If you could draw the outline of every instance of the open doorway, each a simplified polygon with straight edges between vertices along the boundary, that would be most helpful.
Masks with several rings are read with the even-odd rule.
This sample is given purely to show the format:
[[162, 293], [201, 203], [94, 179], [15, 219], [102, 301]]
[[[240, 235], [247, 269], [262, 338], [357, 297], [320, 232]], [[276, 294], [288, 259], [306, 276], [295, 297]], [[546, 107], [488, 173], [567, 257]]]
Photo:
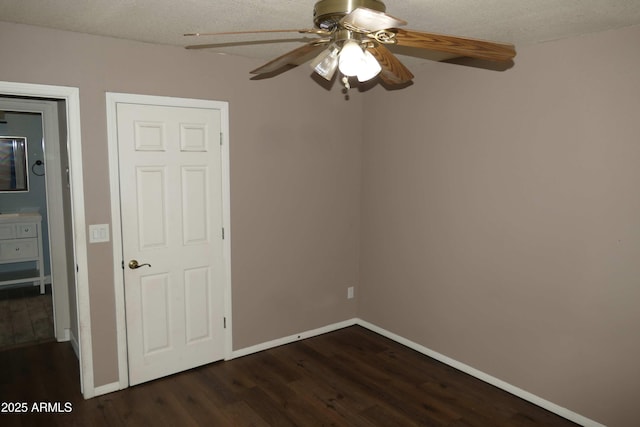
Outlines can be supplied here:
[[[48, 211], [47, 190], [60, 194], [60, 189], [47, 187], [43, 127], [43, 113], [34, 111], [15, 111], [15, 107], [31, 109], [35, 107], [16, 99], [0, 98], [0, 231], [0, 244], [3, 248], [0, 252], [0, 351], [17, 347], [45, 342], [56, 339], [56, 328], [54, 319]], [[68, 339], [69, 310], [68, 305], [57, 313], [60, 323], [58, 334], [60, 340]], [[57, 137], [46, 144], [58, 144]], [[65, 298], [64, 291], [56, 298]], [[56, 270], [66, 270], [64, 264]]]
[[[49, 192], [49, 196], [67, 193], [67, 197], [50, 197], [48, 202], [54, 199], [63, 200], [59, 203], [48, 203], [47, 208], [49, 227], [49, 238], [55, 250], [51, 252], [53, 299], [53, 311], [65, 312], [56, 308], [58, 303], [67, 304], [70, 317], [74, 312], [77, 319], [70, 319], [68, 328], [55, 326], [56, 335], [60, 334], [60, 340], [70, 340], [79, 359], [80, 389], [86, 399], [95, 396], [93, 376], [90, 311], [88, 289], [88, 268], [84, 210], [82, 158], [80, 126], [79, 89], [71, 87], [5, 82], [0, 81], [0, 96], [7, 101], [30, 103], [32, 108], [17, 109], [17, 111], [39, 111], [42, 115], [44, 140], [52, 140], [46, 133], [56, 128], [60, 144], [50, 144], [45, 152], [47, 188], [62, 188], [60, 192]], [[66, 265], [68, 276], [65, 280], [55, 280], [61, 269], [55, 266]], [[66, 288], [67, 296], [55, 298], [55, 290], [59, 284]], [[57, 112], [50, 114], [44, 112], [47, 107], [57, 107]], [[57, 243], [64, 241], [67, 246], [63, 250], [58, 250]], [[63, 317], [56, 315], [56, 322]], [[55, 225], [51, 221], [57, 217]]]
[[[0, 193], [0, 219], [8, 234], [2, 242], [11, 252], [8, 256], [2, 256], [1, 273], [6, 280], [0, 282], [0, 289], [5, 298], [1, 303], [7, 306], [3, 323], [5, 332], [12, 331], [11, 335], [4, 333], [4, 340], [9, 346], [22, 345], [55, 339], [59, 341], [72, 341], [77, 354], [77, 313], [75, 307], [75, 283], [73, 268], [73, 237], [71, 228], [71, 203], [70, 186], [65, 172], [68, 168], [65, 144], [60, 143], [66, 140], [66, 125], [61, 122], [60, 110], [65, 111], [64, 101], [22, 97], [0, 97], [0, 109], [3, 119], [0, 125], [0, 133], [6, 133], [6, 138], [15, 138], [21, 140], [24, 149], [15, 159], [22, 159], [23, 167], [17, 168], [18, 162], [10, 161], [3, 162], [5, 169], [11, 169], [16, 177], [13, 182], [25, 182], [22, 186], [14, 189], [10, 186]], [[30, 283], [39, 286], [40, 295], [34, 293]], [[34, 227], [32, 232], [24, 233], [27, 227]], [[21, 169], [23, 174], [15, 173]]]

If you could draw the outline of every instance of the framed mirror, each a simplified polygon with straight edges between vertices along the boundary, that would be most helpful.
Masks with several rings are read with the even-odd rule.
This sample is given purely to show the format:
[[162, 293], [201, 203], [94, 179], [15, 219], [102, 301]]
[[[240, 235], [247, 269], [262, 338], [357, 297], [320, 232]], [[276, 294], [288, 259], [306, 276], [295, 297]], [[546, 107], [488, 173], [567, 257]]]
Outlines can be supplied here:
[[0, 136], [0, 192], [24, 192], [28, 191], [27, 146], [27, 142], [26, 137], [6, 136]]

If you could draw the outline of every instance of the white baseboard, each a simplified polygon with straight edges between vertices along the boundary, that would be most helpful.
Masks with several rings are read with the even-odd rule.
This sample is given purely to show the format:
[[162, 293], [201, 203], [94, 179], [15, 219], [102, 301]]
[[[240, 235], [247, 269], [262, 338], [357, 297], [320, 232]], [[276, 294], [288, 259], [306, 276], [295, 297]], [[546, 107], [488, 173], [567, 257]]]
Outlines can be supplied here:
[[266, 350], [297, 341], [333, 331], [357, 324], [358, 319], [354, 318], [348, 320], [336, 323], [319, 328], [299, 333], [289, 336], [270, 341], [241, 349], [232, 351], [231, 356], [229, 360]]
[[56, 336], [57, 343], [58, 342], [65, 342], [70, 341], [70, 330], [69, 328], [65, 328], [59, 336]]
[[121, 387], [119, 382], [115, 382], [111, 383], [100, 386], [94, 388], [94, 393], [92, 397], [94, 397], [114, 392], [118, 391], [122, 388]]
[[386, 330], [361, 319], [357, 319], [356, 324], [368, 329], [430, 357], [463, 372], [525, 400], [578, 424], [587, 427], [606, 427], [606, 426], [544, 399], [465, 364]]

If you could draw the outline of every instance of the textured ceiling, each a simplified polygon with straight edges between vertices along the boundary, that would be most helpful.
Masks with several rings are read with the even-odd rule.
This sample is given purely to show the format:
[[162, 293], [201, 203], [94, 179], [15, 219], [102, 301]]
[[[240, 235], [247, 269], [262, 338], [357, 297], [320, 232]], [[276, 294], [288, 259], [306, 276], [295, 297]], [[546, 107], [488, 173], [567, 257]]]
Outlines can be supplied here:
[[[189, 32], [311, 28], [312, 24], [312, 11], [315, 0], [55, 0], [0, 0], [0, 20], [147, 42], [183, 46], [194, 44], [213, 44], [211, 51], [264, 59], [270, 59], [299, 46], [301, 41], [294, 41], [273, 43], [276, 39], [302, 39], [301, 35], [294, 33], [187, 38], [182, 35]], [[632, 25], [640, 24], [640, 0], [386, 0], [387, 14], [407, 20], [409, 29], [505, 42], [521, 46]]]

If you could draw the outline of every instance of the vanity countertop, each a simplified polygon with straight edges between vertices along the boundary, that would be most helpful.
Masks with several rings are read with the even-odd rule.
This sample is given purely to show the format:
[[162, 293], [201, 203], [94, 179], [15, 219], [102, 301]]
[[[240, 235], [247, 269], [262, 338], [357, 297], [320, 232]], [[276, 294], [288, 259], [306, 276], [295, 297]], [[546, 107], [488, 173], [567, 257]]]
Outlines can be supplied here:
[[6, 213], [0, 214], [0, 224], [7, 223], [16, 223], [35, 222], [39, 222], [41, 219], [41, 215], [37, 212], [21, 212], [19, 213]]

